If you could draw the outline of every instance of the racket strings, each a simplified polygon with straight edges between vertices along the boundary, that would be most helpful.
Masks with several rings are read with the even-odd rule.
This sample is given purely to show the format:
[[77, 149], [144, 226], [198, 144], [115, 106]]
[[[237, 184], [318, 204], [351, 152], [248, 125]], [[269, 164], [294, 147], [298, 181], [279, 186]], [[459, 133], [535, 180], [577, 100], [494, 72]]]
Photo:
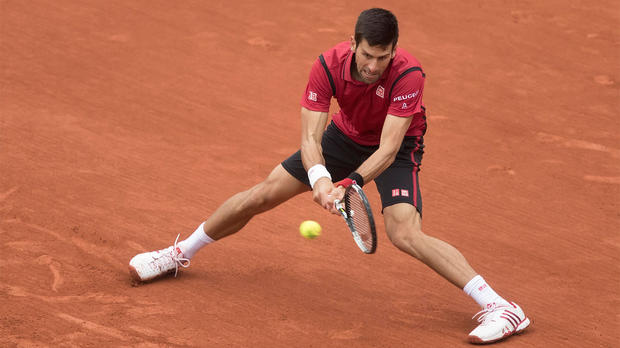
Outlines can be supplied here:
[[361, 241], [367, 249], [371, 250], [373, 242], [372, 230], [366, 206], [359, 194], [355, 192], [351, 192], [346, 198], [347, 208], [347, 212]]

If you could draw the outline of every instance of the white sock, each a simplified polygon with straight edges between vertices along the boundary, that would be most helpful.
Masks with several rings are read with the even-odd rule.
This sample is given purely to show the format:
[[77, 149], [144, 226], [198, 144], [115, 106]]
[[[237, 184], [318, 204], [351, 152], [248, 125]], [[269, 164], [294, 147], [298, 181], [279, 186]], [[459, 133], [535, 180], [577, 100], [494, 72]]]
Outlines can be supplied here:
[[184, 257], [191, 259], [198, 250], [211, 243], [216, 242], [205, 233], [203, 228], [204, 222], [187, 238], [176, 245], [181, 249]]
[[508, 302], [496, 293], [486, 282], [480, 275], [476, 275], [472, 280], [471, 279], [463, 289], [465, 293], [473, 298], [483, 309], [491, 307], [494, 303], [496, 305], [503, 304], [508, 304]]

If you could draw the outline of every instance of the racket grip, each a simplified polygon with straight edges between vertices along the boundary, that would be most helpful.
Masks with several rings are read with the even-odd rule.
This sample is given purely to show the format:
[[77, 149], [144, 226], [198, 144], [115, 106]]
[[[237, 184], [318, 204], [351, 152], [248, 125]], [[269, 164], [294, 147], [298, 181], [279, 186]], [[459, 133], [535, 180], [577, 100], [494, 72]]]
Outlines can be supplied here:
[[345, 210], [344, 204], [338, 200], [336, 200], [338, 199], [334, 200], [334, 206], [340, 213], [342, 217], [346, 220], [347, 220], [348, 216]]
[[334, 201], [334, 207], [339, 210], [344, 209], [344, 207], [343, 207], [341, 202], [339, 202], [341, 201], [337, 199], [335, 200]]

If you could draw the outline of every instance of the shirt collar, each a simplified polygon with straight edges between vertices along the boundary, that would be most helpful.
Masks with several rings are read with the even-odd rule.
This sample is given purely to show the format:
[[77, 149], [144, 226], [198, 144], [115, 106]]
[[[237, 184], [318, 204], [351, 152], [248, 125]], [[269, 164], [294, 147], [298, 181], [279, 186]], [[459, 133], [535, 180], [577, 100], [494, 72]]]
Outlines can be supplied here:
[[359, 84], [359, 81], [355, 80], [352, 75], [351, 72], [351, 67], [353, 59], [354, 53], [354, 52], [349, 49], [349, 52], [346, 59], [344, 66], [344, 80], [348, 82], [354, 82], [352, 83], [358, 82]]

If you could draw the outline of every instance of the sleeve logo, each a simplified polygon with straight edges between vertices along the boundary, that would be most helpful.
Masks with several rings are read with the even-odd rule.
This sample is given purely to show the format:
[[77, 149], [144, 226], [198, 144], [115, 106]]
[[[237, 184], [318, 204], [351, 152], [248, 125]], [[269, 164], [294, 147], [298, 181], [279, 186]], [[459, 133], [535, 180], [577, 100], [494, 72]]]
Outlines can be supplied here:
[[405, 95], [398, 96], [393, 99], [393, 102], [407, 100], [405, 99], [415, 98], [419, 92], [419, 90]]
[[317, 101], [317, 93], [312, 91], [309, 91], [308, 99], [315, 102]]

